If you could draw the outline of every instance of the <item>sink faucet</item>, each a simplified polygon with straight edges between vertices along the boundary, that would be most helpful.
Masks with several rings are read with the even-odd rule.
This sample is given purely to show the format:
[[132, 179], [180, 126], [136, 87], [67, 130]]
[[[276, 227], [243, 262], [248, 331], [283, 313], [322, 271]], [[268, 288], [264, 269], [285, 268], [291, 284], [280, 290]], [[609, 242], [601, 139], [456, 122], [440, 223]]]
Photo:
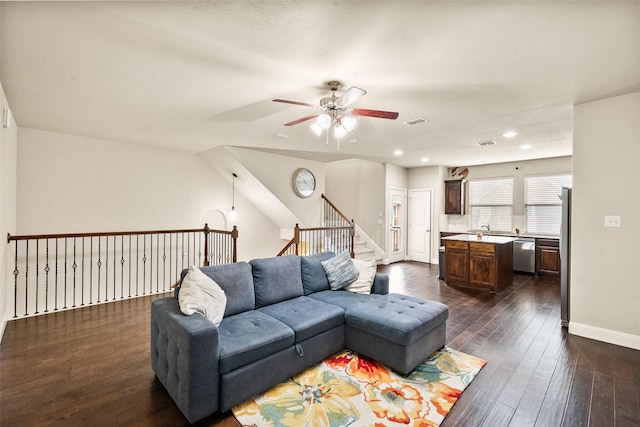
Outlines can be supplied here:
[[481, 228], [486, 228], [486, 229], [488, 233], [491, 229], [490, 223], [489, 223], [482, 225]]

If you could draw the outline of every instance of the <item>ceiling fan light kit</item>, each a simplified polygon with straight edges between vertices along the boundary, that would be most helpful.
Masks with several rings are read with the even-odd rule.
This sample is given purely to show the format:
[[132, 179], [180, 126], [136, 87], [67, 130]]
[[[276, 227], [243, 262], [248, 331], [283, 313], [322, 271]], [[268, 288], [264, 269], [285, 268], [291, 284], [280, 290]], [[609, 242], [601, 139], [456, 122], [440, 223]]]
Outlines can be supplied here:
[[327, 84], [332, 92], [331, 96], [322, 98], [317, 106], [312, 104], [302, 102], [279, 99], [274, 99], [273, 102], [279, 102], [310, 107], [322, 110], [322, 113], [318, 114], [309, 115], [293, 121], [286, 123], [285, 126], [292, 126], [308, 120], [315, 119], [310, 128], [315, 135], [320, 136], [323, 131], [327, 130], [327, 145], [329, 136], [329, 129], [333, 126], [333, 134], [334, 138], [338, 139], [338, 152], [340, 151], [339, 144], [339, 140], [355, 129], [357, 122], [355, 116], [363, 116], [395, 120], [398, 116], [398, 112], [391, 112], [378, 110], [360, 109], [348, 109], [347, 107], [356, 101], [367, 93], [365, 90], [354, 86], [349, 89], [340, 97], [336, 97], [336, 91], [340, 86], [340, 82], [336, 81], [331, 81]]

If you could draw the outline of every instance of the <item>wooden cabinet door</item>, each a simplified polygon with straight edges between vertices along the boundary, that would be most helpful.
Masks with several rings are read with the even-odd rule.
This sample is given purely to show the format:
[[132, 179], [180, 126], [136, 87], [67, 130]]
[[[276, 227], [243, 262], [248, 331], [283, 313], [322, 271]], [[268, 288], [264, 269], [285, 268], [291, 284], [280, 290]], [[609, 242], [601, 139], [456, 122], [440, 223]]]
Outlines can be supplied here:
[[560, 275], [560, 257], [558, 240], [552, 239], [536, 239], [536, 270], [537, 274]]
[[445, 253], [446, 257], [445, 280], [446, 283], [451, 284], [466, 285], [468, 282], [469, 272], [468, 268], [469, 258], [469, 245], [467, 242], [454, 240], [445, 240]]
[[496, 258], [495, 254], [487, 252], [480, 252], [472, 251], [469, 255], [469, 283], [474, 285], [493, 288], [496, 286], [497, 276]]
[[463, 180], [446, 180], [445, 183], [445, 214], [453, 214], [460, 215], [464, 214], [463, 182]]
[[448, 283], [466, 283], [468, 280], [468, 250], [447, 248], [446, 253], [446, 260], [445, 281]]
[[537, 248], [538, 269], [538, 273], [549, 274], [560, 274], [560, 262], [559, 249], [556, 247], [541, 246]]

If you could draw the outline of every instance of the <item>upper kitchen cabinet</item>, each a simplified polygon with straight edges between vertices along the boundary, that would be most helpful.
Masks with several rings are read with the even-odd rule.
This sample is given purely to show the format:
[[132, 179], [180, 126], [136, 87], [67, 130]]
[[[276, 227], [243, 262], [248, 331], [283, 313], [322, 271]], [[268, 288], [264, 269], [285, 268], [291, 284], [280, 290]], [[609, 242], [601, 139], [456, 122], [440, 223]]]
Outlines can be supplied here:
[[464, 180], [445, 180], [445, 214], [464, 215]]

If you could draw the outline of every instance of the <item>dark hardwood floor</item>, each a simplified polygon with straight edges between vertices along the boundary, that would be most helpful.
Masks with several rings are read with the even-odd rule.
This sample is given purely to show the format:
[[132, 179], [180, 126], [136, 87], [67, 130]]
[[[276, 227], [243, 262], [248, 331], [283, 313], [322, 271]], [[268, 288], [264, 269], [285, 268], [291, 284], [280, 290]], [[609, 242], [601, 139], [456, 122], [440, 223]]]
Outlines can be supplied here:
[[[516, 274], [513, 285], [497, 295], [452, 288], [437, 279], [437, 266], [417, 263], [396, 263], [379, 269], [390, 274], [391, 290], [446, 303], [450, 307], [447, 346], [485, 359], [489, 362], [464, 393], [445, 420], [442, 426], [640, 426], [640, 351], [620, 347], [570, 335], [560, 326], [559, 287], [557, 280]], [[150, 366], [149, 333], [150, 302], [159, 296], [149, 296], [141, 298], [9, 322], [0, 346], [0, 426], [182, 426], [188, 424], [162, 386], [155, 378]], [[239, 426], [232, 414], [216, 414], [198, 425], [205, 426]]]

